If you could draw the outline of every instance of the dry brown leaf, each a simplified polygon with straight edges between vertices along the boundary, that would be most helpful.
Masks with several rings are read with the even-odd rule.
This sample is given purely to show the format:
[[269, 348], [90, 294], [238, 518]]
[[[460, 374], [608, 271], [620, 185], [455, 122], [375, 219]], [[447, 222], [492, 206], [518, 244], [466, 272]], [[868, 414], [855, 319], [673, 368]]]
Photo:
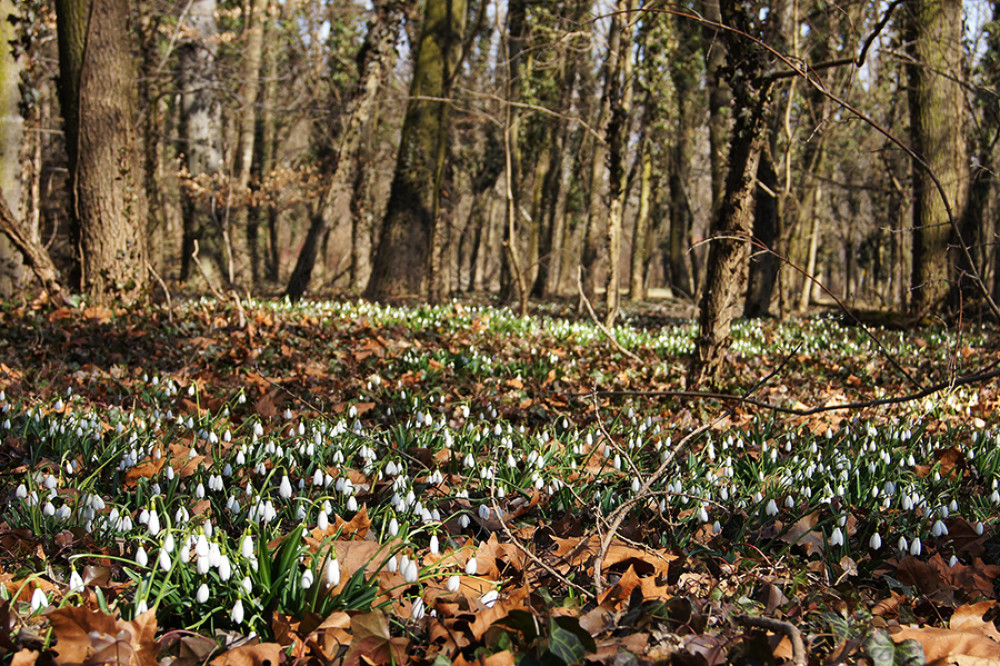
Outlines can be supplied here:
[[22, 649], [13, 655], [13, 657], [10, 666], [34, 666], [36, 663], [40, 655], [38, 651], [34, 650]]
[[211, 666], [278, 666], [281, 658], [282, 648], [276, 643], [258, 643], [260, 644], [245, 645], [228, 650], [224, 653], [210, 662]]
[[457, 655], [453, 662], [453, 666], [514, 666], [514, 655], [509, 651], [505, 650], [486, 657], [481, 657], [473, 661], [469, 661], [461, 654]]
[[370, 613], [355, 616], [350, 620], [352, 640], [344, 661], [345, 666], [359, 666], [363, 664], [399, 664], [406, 663], [406, 652], [409, 642], [406, 638], [391, 638], [387, 617], [377, 610]]
[[155, 640], [157, 627], [154, 611], [147, 611], [129, 623], [119, 618], [85, 606], [56, 609], [46, 614], [49, 620], [56, 638], [57, 663], [82, 665], [107, 663], [109, 659], [117, 663], [133, 666], [155, 666], [158, 647]]
[[991, 660], [993, 664], [1000, 663], [1000, 643], [987, 637], [979, 630], [964, 631], [934, 627], [925, 627], [920, 628], [906, 627], [891, 636], [897, 643], [911, 638], [917, 640], [923, 647], [928, 664], [951, 664], [959, 657]]

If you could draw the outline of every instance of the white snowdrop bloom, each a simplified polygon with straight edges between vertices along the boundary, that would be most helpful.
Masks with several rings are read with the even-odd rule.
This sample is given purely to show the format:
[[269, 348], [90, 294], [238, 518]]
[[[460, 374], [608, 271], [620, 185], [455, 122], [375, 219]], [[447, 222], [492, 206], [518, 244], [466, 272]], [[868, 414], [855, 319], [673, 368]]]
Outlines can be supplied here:
[[398, 535], [399, 531], [399, 524], [396, 518], [394, 516], [390, 521], [388, 528], [389, 534], [394, 537]]
[[254, 554], [254, 544], [251, 535], [245, 533], [240, 542], [240, 555], [245, 559], [250, 559]]
[[30, 604], [31, 611], [35, 612], [48, 606], [48, 599], [45, 593], [40, 588], [36, 587], [33, 592], [31, 597]]
[[[28, 496], [28, 492], [26, 486], [22, 483], [18, 485], [16, 490], [15, 495], [18, 499], [26, 499]], [[997, 494], [995, 490], [993, 494]]]
[[432, 554], [439, 554], [440, 551], [439, 542], [437, 535], [432, 535], [430, 539], [429, 549]]
[[638, 478], [633, 478], [631, 485], [631, 489], [633, 493], [638, 493], [641, 488], [641, 484]]
[[43, 507], [43, 514], [50, 517], [55, 515], [56, 511], [55, 507], [51, 501], [46, 501]]
[[914, 556], [919, 556], [922, 551], [922, 546], [921, 541], [919, 537], [915, 537], [911, 543], [909, 549], [909, 553]]
[[287, 475], [283, 475], [280, 483], [279, 490], [279, 496], [285, 499], [290, 498], [293, 492], [289, 478]]
[[244, 592], [249, 596], [252, 592], [253, 586], [251, 578], [249, 576], [245, 576], [240, 582], [240, 586]]
[[135, 561], [138, 566], [142, 567], [146, 567], [148, 563], [148, 555], [144, 548], [141, 545], [136, 552], [135, 557]]
[[140, 615], [145, 613], [149, 610], [147, 602], [145, 599], [140, 599], [136, 605], [136, 615]]
[[304, 504], [299, 504], [296, 509], [296, 519], [302, 523], [307, 517], [307, 513]]
[[167, 466], [165, 471], [164, 474], [168, 481], [173, 480], [175, 473], [173, 467], [169, 466]]
[[396, 573], [399, 569], [399, 562], [397, 558], [393, 554], [386, 562], [386, 568], [389, 573]]
[[333, 587], [337, 586], [339, 584], [341, 577], [339, 562], [336, 557], [328, 558], [325, 568], [325, 579], [328, 586]]
[[144, 508], [140, 512], [137, 520], [139, 524], [148, 524], [149, 518], [149, 513], [148, 509]]
[[958, 500], [952, 499], [948, 506], [949, 511], [953, 513], [954, 513], [959, 511], [959, 507], [957, 501]]
[[425, 605], [422, 598], [418, 598], [414, 600], [411, 610], [411, 618], [416, 621], [420, 620], [425, 616], [426, 610]]
[[419, 575], [418, 567], [416, 561], [410, 560], [406, 565], [402, 572], [405, 581], [409, 583], [415, 583], [418, 581]]
[[468, 561], [465, 566], [465, 571], [466, 575], [471, 576], [475, 576], [477, 572], [477, 557], [471, 557]]
[[314, 582], [314, 575], [311, 569], [306, 569], [303, 574], [301, 581], [301, 585], [303, 589], [310, 589]]
[[876, 531], [872, 536], [869, 541], [869, 545], [871, 549], [875, 550], [879, 550], [882, 545], [882, 540], [880, 534]]
[[161, 548], [158, 555], [158, 562], [160, 569], [164, 572], [168, 572], [171, 568], [171, 559], [170, 554], [165, 548]]
[[773, 498], [768, 501], [765, 509], [765, 513], [769, 516], [773, 516], [777, 515], [778, 511], [778, 507], [775, 500]]
[[904, 536], [901, 536], [898, 541], [897, 546], [900, 551], [907, 551], [909, 547], [909, 543]]
[[469, 516], [463, 513], [458, 519], [459, 525], [462, 529], [468, 528], [471, 522]]
[[197, 556], [196, 561], [196, 570], [199, 575], [204, 575], [208, 574], [211, 569], [211, 559], [207, 556]]
[[489, 519], [490, 515], [490, 509], [487, 505], [483, 504], [478, 507], [478, 514], [481, 519], [485, 520]]
[[196, 593], [196, 601], [200, 604], [204, 604], [208, 601], [210, 594], [207, 584], [202, 583], [198, 589]]
[[219, 573], [219, 576], [222, 581], [228, 581], [232, 575], [232, 566], [228, 557], [220, 554], [220, 556], [217, 568]]
[[198, 483], [195, 489], [195, 498], [201, 499], [205, 497], [205, 488], [202, 483]]
[[840, 527], [835, 527], [832, 533], [829, 541], [830, 545], [834, 547], [843, 545], [844, 541], [844, 537]]
[[990, 497], [990, 501], [995, 505], [1000, 505], [1000, 490], [994, 489]]
[[499, 592], [496, 590], [490, 590], [480, 597], [479, 602], [488, 608], [492, 608], [495, 605], [499, 598]]
[[348, 499], [346, 505], [347, 511], [354, 512], [358, 511], [358, 505], [356, 497], [352, 495]]
[[450, 592], [455, 593], [459, 591], [461, 583], [460, 577], [457, 575], [452, 575], [447, 578], [446, 587]]
[[230, 617], [232, 622], [237, 625], [241, 624], [244, 618], [244, 611], [243, 604], [241, 599], [237, 599], [230, 613]]
[[70, 576], [68, 586], [69, 584], [69, 590], [71, 593], [80, 591], [84, 589], [84, 583], [79, 573], [75, 569], [71, 572]]
[[949, 533], [948, 528], [942, 520], [938, 519], [933, 523], [931, 532], [932, 536], [936, 538], [950, 534]]
[[984, 532], [984, 526], [982, 522], [977, 522], [974, 528], [977, 535], [982, 535]]
[[314, 473], [312, 478], [312, 482], [314, 486], [323, 486], [324, 477], [323, 472], [318, 468]]

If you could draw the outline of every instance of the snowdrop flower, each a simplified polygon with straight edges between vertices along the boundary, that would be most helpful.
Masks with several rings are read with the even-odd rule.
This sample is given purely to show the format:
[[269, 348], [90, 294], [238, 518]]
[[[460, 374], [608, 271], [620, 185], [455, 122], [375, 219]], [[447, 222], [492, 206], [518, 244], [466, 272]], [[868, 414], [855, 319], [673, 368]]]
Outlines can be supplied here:
[[432, 535], [430, 539], [429, 549], [432, 554], [438, 554], [440, 550], [439, 541], [437, 535]]
[[404, 579], [407, 583], [416, 583], [419, 578], [419, 573], [416, 561], [412, 560], [406, 562], [402, 572]]
[[240, 554], [243, 558], [248, 559], [252, 558], [254, 554], [254, 545], [252, 537], [248, 534], [247, 534], [242, 537], [240, 544]]
[[135, 561], [138, 566], [142, 567], [146, 567], [148, 563], [148, 556], [144, 548], [140, 546], [137, 551], [135, 557]]
[[165, 548], [161, 548], [159, 552], [158, 558], [158, 562], [159, 566], [163, 572], [168, 572], [171, 568], [171, 561], [170, 554]]
[[198, 589], [196, 593], [196, 601], [200, 604], [204, 604], [208, 601], [210, 594], [207, 584], [202, 583]]
[[975, 525], [975, 531], [977, 535], [982, 535], [984, 532], [984, 526], [982, 522], [977, 522]]
[[399, 563], [395, 555], [393, 555], [387, 560], [386, 564], [386, 568], [389, 573], [396, 573], [399, 568]]
[[931, 533], [934, 538], [950, 534], [947, 527], [942, 520], [938, 519], [934, 523], [932, 527]]
[[829, 542], [832, 547], [840, 546], [844, 544], [844, 539], [843, 534], [840, 527], [835, 527], [831, 535]]
[[311, 569], [306, 569], [303, 574], [301, 581], [301, 585], [303, 589], [310, 589], [314, 582], [314, 575]]
[[69, 590], [71, 593], [80, 591], [84, 589], [84, 583], [79, 573], [75, 569], [70, 573], [69, 584]]
[[455, 593], [459, 591], [461, 582], [459, 575], [452, 575], [447, 579], [446, 586], [450, 592]]
[[43, 608], [48, 606], [48, 599], [45, 593], [40, 588], [36, 587], [31, 597], [30, 604], [31, 611], [35, 612]]
[[778, 512], [778, 508], [775, 500], [773, 498], [768, 501], [765, 510], [766, 516], [775, 516]]
[[394, 537], [398, 535], [399, 529], [399, 524], [396, 518], [394, 516], [390, 521], [388, 528], [389, 534]]
[[290, 498], [293, 492], [289, 478], [287, 475], [283, 475], [280, 483], [279, 492], [279, 496], [285, 499]]
[[161, 529], [159, 518], [156, 510], [155, 509], [149, 512], [147, 527], [149, 534], [155, 537], [158, 535]]
[[237, 599], [231, 611], [230, 616], [233, 623], [238, 625], [241, 624], [244, 618], [244, 611], [243, 604], [241, 599]]
[[483, 504], [478, 507], [478, 514], [481, 519], [485, 520], [489, 519], [490, 515], [490, 509], [487, 505]]
[[146, 599], [140, 599], [136, 605], [136, 615], [140, 615], [148, 611], [148, 605]]
[[422, 598], [418, 598], [414, 600], [411, 610], [411, 618], [416, 621], [420, 620], [425, 616], [426, 608]]
[[465, 567], [465, 571], [466, 575], [471, 576], [475, 576], [477, 572], [477, 561], [476, 557], [471, 557], [468, 561]]
[[492, 608], [495, 605], [499, 598], [499, 592], [496, 590], [490, 590], [480, 597], [479, 602], [488, 608]]
[[228, 581], [232, 574], [232, 566], [228, 558], [220, 554], [219, 560], [217, 568], [218, 568], [219, 576], [222, 581]]
[[882, 545], [882, 541], [881, 537], [877, 531], [872, 536], [869, 541], [869, 545], [871, 549], [875, 550], [879, 550]]
[[325, 571], [325, 575], [326, 583], [331, 587], [335, 587], [340, 583], [341, 574], [338, 560], [334, 557], [327, 560]]
[[702, 523], [707, 523], [709, 519], [708, 513], [706, 508], [703, 504], [698, 511], [698, 520]]

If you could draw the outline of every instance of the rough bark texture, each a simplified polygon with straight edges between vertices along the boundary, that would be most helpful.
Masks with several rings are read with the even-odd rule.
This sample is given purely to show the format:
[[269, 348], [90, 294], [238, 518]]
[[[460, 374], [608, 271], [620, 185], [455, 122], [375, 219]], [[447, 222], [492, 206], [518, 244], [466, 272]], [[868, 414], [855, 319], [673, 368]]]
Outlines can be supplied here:
[[219, 221], [217, 215], [222, 212], [210, 179], [222, 168], [222, 157], [220, 145], [222, 134], [221, 106], [218, 98], [219, 84], [217, 73], [218, 34], [215, 16], [216, 0], [194, 0], [182, 18], [183, 32], [188, 39], [177, 48], [180, 89], [180, 133], [184, 162], [190, 180], [182, 187], [183, 239], [180, 279], [187, 280], [192, 274], [192, 254], [197, 240], [201, 254], [212, 255], [216, 266], [224, 266], [217, 232]]
[[[908, 44], [914, 62], [908, 67], [911, 132], [911, 143], [916, 152], [921, 155], [942, 185], [955, 221], [961, 220], [966, 198], [969, 174], [965, 130], [965, 108], [963, 87], [962, 0], [914, 0], [904, 5], [908, 21]], [[913, 310], [920, 313], [939, 312], [945, 305], [950, 286], [949, 259], [949, 242], [953, 234], [945, 203], [925, 168], [913, 163], [914, 216], [913, 269], [911, 282]]]
[[126, 0], [58, 0], [56, 4], [60, 67], [59, 89], [69, 161], [72, 196], [71, 217], [78, 228], [81, 260], [81, 289], [97, 303], [130, 302], [139, 297], [146, 282], [146, 208], [141, 174], [136, 149], [134, 98], [134, 76], [129, 46], [128, 7]]
[[[387, 76], [394, 60], [393, 56], [407, 2], [390, 1], [378, 7], [369, 27], [359, 58], [360, 78], [345, 111], [342, 133], [333, 171], [325, 195], [325, 203], [331, 206], [341, 193], [346, 192], [353, 186], [358, 157]], [[321, 213], [313, 216], [308, 233], [289, 281], [286, 293], [293, 301], [299, 300], [307, 288], [316, 259], [319, 240], [326, 234], [328, 215]]]
[[639, 206], [633, 227], [632, 244], [630, 263], [630, 276], [629, 299], [634, 302], [641, 301], [646, 297], [645, 279], [647, 250], [647, 238], [649, 226], [649, 214], [652, 195], [652, 160], [648, 140], [644, 139], [640, 151], [639, 176], [640, 180], [639, 195]]
[[458, 64], [462, 39], [467, 18], [467, 0], [426, 0], [421, 34], [416, 46], [415, 65], [389, 201], [372, 267], [372, 272], [365, 294], [369, 299], [382, 300], [405, 297], [421, 297], [427, 295], [431, 244], [440, 206], [441, 184], [447, 152], [450, 104], [441, 100], [450, 94], [453, 75]]
[[[733, 95], [736, 112], [728, 156], [729, 167], [725, 183], [725, 191], [712, 226], [705, 288], [700, 302], [699, 333], [688, 375], [688, 386], [694, 386], [716, 382], [731, 340], [730, 332], [732, 319], [739, 314], [746, 284], [749, 238], [752, 232], [755, 177], [760, 156], [769, 104], [767, 85], [763, 78], [765, 59], [760, 49], [731, 31], [724, 33], [730, 63], [725, 70]], [[723, 21], [743, 32], [755, 34], [752, 17], [743, 13], [737, 0], [724, 0], [720, 3]]]
[[[765, 148], [758, 164], [757, 178], [760, 183], [768, 188], [769, 192], [762, 187], [757, 187], [753, 225], [753, 234], [756, 241], [772, 250], [778, 238], [779, 225], [777, 200], [772, 194], [778, 190], [778, 179], [770, 151]], [[773, 253], [759, 247], [755, 244], [750, 250], [751, 256], [744, 313], [745, 317], [764, 317], [769, 315], [770, 305], [777, 278], [778, 261]]]
[[[722, 72], [726, 59], [726, 50], [731, 42], [728, 36], [707, 24], [704, 30], [704, 54], [708, 92], [709, 116], [708, 120], [712, 202], [712, 209], [715, 214], [721, 204], [726, 185], [727, 163], [726, 151], [731, 121], [729, 110], [732, 94], [728, 82], [724, 80]], [[718, 22], [722, 20], [719, 0], [703, 0], [702, 9], [704, 17], [709, 21]]]
[[[12, 0], [0, 0], [0, 195], [17, 210], [21, 194], [20, 179], [20, 156], [24, 123], [18, 108], [20, 99], [19, 88], [21, 62], [14, 56], [11, 44], [15, 37], [15, 27], [10, 19], [16, 16]], [[14, 296], [22, 273], [21, 257], [16, 248], [5, 238], [0, 235], [0, 298]]]

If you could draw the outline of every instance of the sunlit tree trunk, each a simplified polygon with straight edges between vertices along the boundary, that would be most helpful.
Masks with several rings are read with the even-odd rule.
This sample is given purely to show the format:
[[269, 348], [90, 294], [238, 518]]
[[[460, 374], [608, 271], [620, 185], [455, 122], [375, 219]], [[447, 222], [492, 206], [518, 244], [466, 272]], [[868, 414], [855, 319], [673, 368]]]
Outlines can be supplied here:
[[183, 33], [187, 39], [177, 47], [180, 96], [180, 119], [179, 126], [183, 159], [187, 177], [182, 183], [183, 240], [180, 277], [184, 281], [192, 277], [195, 242], [199, 243], [199, 254], [216, 260], [210, 264], [224, 266], [217, 231], [222, 213], [212, 180], [222, 167], [222, 127], [221, 106], [218, 97], [220, 86], [217, 73], [218, 33], [215, 16], [216, 0], [194, 0], [182, 18]]
[[[699, 330], [688, 374], [688, 386], [717, 382], [730, 342], [731, 321], [739, 314], [746, 286], [748, 242], [752, 232], [755, 181], [769, 106], [767, 84], [764, 78], [765, 58], [760, 49], [753, 43], [740, 37], [737, 32], [725, 31], [724, 37], [731, 66], [726, 69], [736, 111], [728, 154], [728, 168], [724, 194], [712, 226], [705, 286], [700, 303]], [[744, 33], [754, 34], [753, 18], [738, 0], [721, 0], [722, 21]]]
[[646, 269], [646, 258], [648, 254], [647, 241], [652, 193], [652, 159], [648, 139], [644, 138], [640, 147], [639, 166], [639, 206], [633, 229], [632, 244], [630, 259], [630, 276], [629, 297], [630, 301], [642, 301], [646, 295], [645, 273]]
[[[732, 96], [729, 85], [721, 71], [725, 63], [728, 40], [724, 33], [707, 24], [704, 29], [704, 52], [709, 108], [708, 128], [710, 169], [711, 173], [712, 210], [714, 215], [721, 203], [726, 185], [725, 181], [727, 172], [727, 147], [729, 139], [729, 132], [732, 120], [729, 109]], [[708, 21], [719, 23], [722, 19], [720, 11], [720, 0], [702, 0], [702, 13]]]
[[136, 151], [134, 74], [129, 44], [128, 3], [124, 0], [56, 0], [60, 72], [59, 89], [69, 163], [71, 190], [71, 217], [78, 231], [81, 261], [80, 287], [95, 303], [132, 302], [141, 296], [147, 280], [146, 249], [147, 233], [146, 224], [147, 214], [141, 171]]
[[[21, 195], [20, 163], [23, 127], [24, 123], [18, 107], [20, 100], [19, 89], [21, 62], [13, 52], [11, 44], [15, 37], [15, 23], [11, 20], [17, 18], [12, 0], [0, 0], [0, 194], [14, 211], [18, 211]], [[21, 255], [6, 237], [0, 235], [0, 298], [15, 296], [22, 272]]]
[[[914, 0], [905, 4], [909, 51], [914, 61], [908, 66], [911, 139], [913, 149], [921, 155], [942, 186], [954, 220], [961, 220], [965, 202], [969, 176], [965, 128], [966, 109], [963, 85], [962, 0]], [[921, 313], [940, 311], [945, 305], [951, 282], [949, 255], [949, 242], [953, 235], [945, 203], [926, 169], [914, 162], [913, 167], [914, 212], [912, 295], [912, 310]]]
[[372, 273], [365, 293], [367, 297], [378, 300], [406, 297], [422, 297], [428, 294], [431, 245], [440, 208], [441, 185], [447, 154], [451, 103], [442, 100], [450, 95], [453, 78], [460, 60], [462, 40], [467, 19], [467, 0], [426, 0], [423, 25], [415, 50], [415, 65], [388, 207], [372, 263]]
[[[358, 158], [382, 93], [389, 70], [394, 61], [393, 55], [399, 34], [406, 2], [389, 1], [377, 7], [359, 56], [360, 78], [344, 113], [341, 134], [333, 173], [326, 188], [323, 205], [330, 206], [343, 194], [348, 192], [354, 184]], [[329, 215], [322, 212], [313, 216], [308, 233], [289, 281], [286, 293], [293, 301], [300, 299], [307, 288], [316, 259], [319, 242], [327, 232]]]

